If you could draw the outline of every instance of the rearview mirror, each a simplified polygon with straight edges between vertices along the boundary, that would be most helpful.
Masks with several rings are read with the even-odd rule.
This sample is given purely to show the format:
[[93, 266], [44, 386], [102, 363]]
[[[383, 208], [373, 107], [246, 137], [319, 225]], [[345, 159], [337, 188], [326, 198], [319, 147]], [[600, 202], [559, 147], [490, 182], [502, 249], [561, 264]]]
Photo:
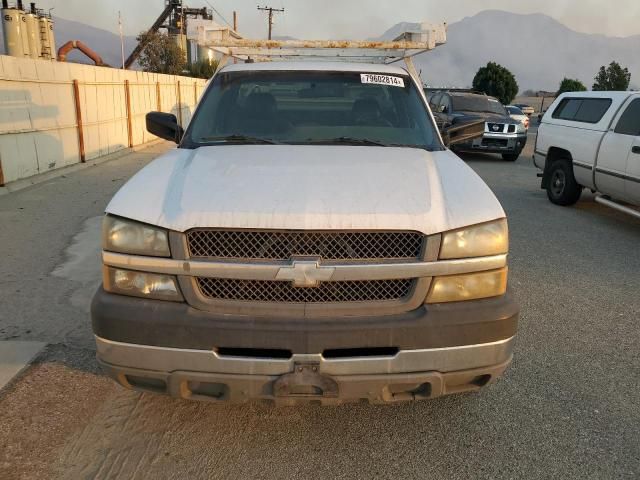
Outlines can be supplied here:
[[466, 142], [483, 136], [485, 128], [485, 121], [477, 121], [475, 122], [452, 125], [442, 130], [442, 135], [445, 145], [449, 147], [453, 145]]
[[159, 112], [150, 112], [146, 114], [146, 127], [148, 132], [163, 139], [179, 143], [179, 142], [183, 135], [184, 131], [178, 123], [175, 115], [169, 113]]

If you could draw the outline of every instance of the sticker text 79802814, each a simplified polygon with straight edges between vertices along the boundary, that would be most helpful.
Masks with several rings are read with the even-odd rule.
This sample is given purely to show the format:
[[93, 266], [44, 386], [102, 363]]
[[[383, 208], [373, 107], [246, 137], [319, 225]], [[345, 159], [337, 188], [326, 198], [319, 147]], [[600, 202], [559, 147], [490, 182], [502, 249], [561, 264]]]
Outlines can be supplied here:
[[403, 78], [394, 76], [374, 74], [366, 74], [362, 73], [361, 76], [361, 83], [366, 84], [373, 84], [386, 85], [404, 88], [404, 82]]

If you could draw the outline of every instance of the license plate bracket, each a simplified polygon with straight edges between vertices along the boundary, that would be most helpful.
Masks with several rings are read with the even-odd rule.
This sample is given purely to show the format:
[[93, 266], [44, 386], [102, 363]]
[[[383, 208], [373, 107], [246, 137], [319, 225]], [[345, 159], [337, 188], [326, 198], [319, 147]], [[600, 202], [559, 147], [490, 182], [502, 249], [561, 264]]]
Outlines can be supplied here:
[[274, 396], [279, 397], [325, 398], [337, 398], [339, 389], [337, 382], [331, 378], [323, 375], [319, 373], [319, 363], [307, 362], [294, 363], [294, 371], [290, 373], [282, 375], [275, 381], [273, 386]]

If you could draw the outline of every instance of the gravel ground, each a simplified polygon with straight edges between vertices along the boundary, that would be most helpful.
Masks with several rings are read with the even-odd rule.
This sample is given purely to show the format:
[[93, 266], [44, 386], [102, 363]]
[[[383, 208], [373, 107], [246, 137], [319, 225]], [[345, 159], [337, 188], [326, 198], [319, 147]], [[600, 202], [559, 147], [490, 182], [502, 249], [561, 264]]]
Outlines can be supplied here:
[[512, 165], [494, 156], [465, 156], [465, 160], [485, 179], [500, 199], [509, 215], [511, 234], [510, 283], [523, 311], [513, 365], [502, 380], [478, 394], [449, 397], [421, 403], [384, 407], [367, 406], [274, 408], [260, 405], [220, 407], [125, 391], [100, 375], [95, 364], [87, 307], [99, 268], [88, 261], [95, 252], [77, 248], [95, 233], [96, 218], [124, 180], [167, 146], [162, 145], [0, 198], [0, 219], [11, 228], [0, 229], [0, 305], [0, 339], [41, 340], [51, 344], [29, 371], [0, 394], [0, 478], [461, 478], [638, 478], [640, 474], [640, 337], [638, 333], [640, 272], [640, 222], [594, 203], [590, 193], [574, 208], [559, 208], [547, 202], [528, 155]]

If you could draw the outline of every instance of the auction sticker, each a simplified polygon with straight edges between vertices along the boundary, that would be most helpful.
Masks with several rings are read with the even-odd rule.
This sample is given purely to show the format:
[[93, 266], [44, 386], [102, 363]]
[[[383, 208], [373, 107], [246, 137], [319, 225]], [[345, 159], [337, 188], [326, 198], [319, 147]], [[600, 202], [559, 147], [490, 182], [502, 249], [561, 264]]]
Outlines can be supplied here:
[[404, 80], [400, 77], [390, 76], [386, 75], [372, 74], [366, 74], [362, 73], [361, 76], [361, 83], [366, 84], [373, 84], [386, 85], [404, 88]]

